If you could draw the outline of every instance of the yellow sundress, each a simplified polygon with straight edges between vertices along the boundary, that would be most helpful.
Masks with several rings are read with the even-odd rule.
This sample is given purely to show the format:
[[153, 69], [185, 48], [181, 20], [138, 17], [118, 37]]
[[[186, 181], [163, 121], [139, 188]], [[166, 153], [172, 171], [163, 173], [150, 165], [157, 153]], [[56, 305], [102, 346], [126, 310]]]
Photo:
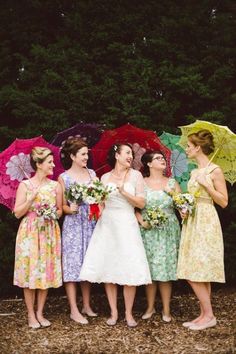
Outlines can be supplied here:
[[[186, 223], [183, 225], [180, 244], [177, 271], [177, 277], [180, 279], [185, 279], [198, 282], [216, 282], [225, 283], [224, 263], [224, 252], [222, 230], [218, 215], [213, 203], [213, 200], [204, 187], [199, 185], [196, 180], [196, 176], [204, 169], [197, 169], [192, 172], [191, 177], [188, 183], [188, 189], [189, 193], [197, 195], [196, 202], [196, 208], [194, 214], [189, 216]], [[207, 167], [205, 172], [208, 183], [212, 185], [211, 172], [218, 167], [217, 165]]]
[[[50, 180], [46, 184], [42, 185], [27, 214], [23, 217], [18, 230], [16, 241], [15, 257], [14, 280], [14, 285], [24, 288], [37, 289], [46, 289], [52, 287], [56, 288], [62, 286], [61, 263], [61, 239], [58, 221], [53, 219], [45, 219], [37, 215], [36, 211], [39, 205], [46, 203], [51, 206], [56, 206], [56, 190], [58, 182]], [[27, 185], [27, 198], [30, 198], [31, 190], [29, 180], [23, 182]]]

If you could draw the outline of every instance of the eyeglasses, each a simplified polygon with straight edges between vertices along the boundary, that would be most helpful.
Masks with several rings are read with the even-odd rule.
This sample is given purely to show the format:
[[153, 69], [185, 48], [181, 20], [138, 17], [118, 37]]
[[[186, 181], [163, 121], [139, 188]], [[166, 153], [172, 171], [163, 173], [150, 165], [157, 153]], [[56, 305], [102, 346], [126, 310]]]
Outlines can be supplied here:
[[164, 160], [166, 159], [162, 156], [157, 156], [153, 158], [152, 161], [155, 160], [162, 161], [160, 160]]

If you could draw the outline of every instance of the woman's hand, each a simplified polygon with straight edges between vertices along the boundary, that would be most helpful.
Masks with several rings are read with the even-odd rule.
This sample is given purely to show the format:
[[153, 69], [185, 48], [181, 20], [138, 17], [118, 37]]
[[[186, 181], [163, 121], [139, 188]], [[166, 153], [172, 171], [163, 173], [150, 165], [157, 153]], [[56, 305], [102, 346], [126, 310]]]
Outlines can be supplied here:
[[71, 214], [76, 214], [78, 212], [79, 206], [75, 203], [70, 203], [70, 208]]
[[196, 180], [200, 185], [206, 188], [210, 185], [209, 184], [206, 177], [206, 175], [203, 171], [203, 173], [199, 173], [201, 174], [197, 175]]
[[33, 202], [37, 195], [41, 186], [40, 184], [38, 187], [34, 187], [32, 186], [31, 190], [30, 188], [31, 192], [31, 198], [28, 200], [31, 202]]
[[179, 211], [180, 215], [182, 219], [183, 220], [187, 219], [188, 215], [188, 212], [184, 212], [180, 210]]
[[124, 187], [124, 182], [123, 184], [117, 185], [117, 188], [121, 195], [122, 194], [125, 192]]
[[150, 229], [150, 225], [147, 221], [143, 221], [141, 224], [142, 228], [146, 229]]

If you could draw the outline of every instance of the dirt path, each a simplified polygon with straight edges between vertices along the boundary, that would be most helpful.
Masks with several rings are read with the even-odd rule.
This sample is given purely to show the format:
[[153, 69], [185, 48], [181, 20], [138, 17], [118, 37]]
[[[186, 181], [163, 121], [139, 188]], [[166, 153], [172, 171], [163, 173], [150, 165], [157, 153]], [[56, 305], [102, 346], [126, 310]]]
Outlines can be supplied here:
[[49, 297], [46, 308], [47, 317], [51, 320], [52, 326], [46, 329], [32, 330], [27, 328], [25, 308], [23, 301], [1, 300], [0, 305], [0, 354], [46, 353], [85, 354], [125, 353], [129, 354], [138, 353], [155, 353], [166, 354], [179, 353], [184, 354], [207, 353], [221, 353], [228, 354], [235, 353], [236, 316], [236, 293], [232, 291], [219, 291], [213, 293], [213, 306], [219, 323], [216, 327], [202, 331], [191, 331], [182, 327], [182, 322], [190, 319], [197, 315], [198, 308], [197, 303], [193, 295], [182, 295], [174, 296], [172, 302], [172, 311], [175, 319], [169, 324], [162, 323], [160, 316], [160, 304], [157, 305], [157, 313], [152, 319], [147, 321], [141, 320], [142, 313], [145, 308], [145, 298], [137, 295], [134, 311], [135, 316], [138, 321], [138, 327], [131, 329], [126, 326], [124, 320], [123, 302], [121, 296], [119, 299], [120, 319], [117, 325], [111, 328], [106, 325], [105, 321], [108, 315], [108, 307], [106, 297], [102, 294], [93, 295], [93, 306], [99, 313], [99, 317], [90, 320], [90, 325], [79, 325], [69, 319], [69, 312], [66, 297]]

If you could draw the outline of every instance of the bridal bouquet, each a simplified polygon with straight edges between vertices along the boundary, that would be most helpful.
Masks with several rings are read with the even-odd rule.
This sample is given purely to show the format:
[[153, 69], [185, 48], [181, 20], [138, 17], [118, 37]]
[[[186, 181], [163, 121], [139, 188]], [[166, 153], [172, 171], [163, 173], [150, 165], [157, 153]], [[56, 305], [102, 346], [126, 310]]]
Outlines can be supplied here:
[[103, 183], [98, 180], [97, 180], [95, 181], [94, 181], [83, 189], [83, 194], [82, 192], [83, 197], [83, 201], [89, 204], [90, 206], [90, 210], [89, 219], [92, 220], [96, 220], [100, 217], [100, 212], [98, 204], [102, 203], [107, 199], [109, 195], [113, 190], [113, 188], [109, 186], [105, 186]]
[[58, 219], [57, 209], [55, 205], [51, 205], [45, 202], [41, 203], [36, 204], [35, 209], [36, 215], [44, 220], [54, 220]]
[[72, 203], [75, 203], [79, 205], [83, 200], [83, 194], [86, 189], [86, 185], [75, 183], [77, 182], [73, 182], [65, 191], [65, 196], [68, 201]]
[[190, 215], [193, 215], [195, 208], [195, 196], [189, 193], [174, 193], [172, 196], [174, 205], [176, 209], [180, 210], [182, 213]]
[[168, 217], [166, 214], [160, 207], [156, 206], [145, 207], [145, 212], [143, 217], [145, 221], [147, 221], [150, 226], [150, 228], [158, 228], [164, 226], [168, 219]]

